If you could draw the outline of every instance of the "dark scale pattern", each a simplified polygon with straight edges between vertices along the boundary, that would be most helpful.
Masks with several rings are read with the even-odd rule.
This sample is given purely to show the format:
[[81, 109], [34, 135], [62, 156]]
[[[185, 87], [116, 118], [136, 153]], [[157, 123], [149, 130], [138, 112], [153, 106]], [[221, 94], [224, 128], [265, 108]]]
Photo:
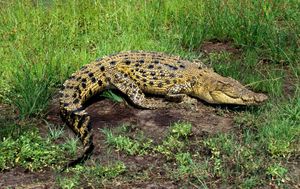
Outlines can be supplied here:
[[155, 66], [151, 64], [147, 67], [150, 69], [153, 69], [154, 67]]
[[74, 104], [78, 104], [79, 103], [79, 99], [77, 97], [73, 102]]
[[153, 60], [152, 63], [157, 64], [161, 63], [158, 61], [160, 60]]
[[102, 80], [98, 80], [98, 85], [100, 86], [104, 85], [103, 84]]
[[88, 75], [90, 78], [94, 76], [94, 73], [90, 72], [89, 71]]
[[129, 60], [124, 60], [124, 62], [126, 65], [130, 65], [131, 63], [131, 61]]
[[105, 71], [105, 67], [103, 66], [101, 66], [100, 69], [102, 72]]
[[177, 76], [173, 73], [172, 72], [169, 76], [172, 78], [176, 77]]
[[111, 61], [110, 64], [111, 65], [113, 66], [116, 65], [116, 61]]

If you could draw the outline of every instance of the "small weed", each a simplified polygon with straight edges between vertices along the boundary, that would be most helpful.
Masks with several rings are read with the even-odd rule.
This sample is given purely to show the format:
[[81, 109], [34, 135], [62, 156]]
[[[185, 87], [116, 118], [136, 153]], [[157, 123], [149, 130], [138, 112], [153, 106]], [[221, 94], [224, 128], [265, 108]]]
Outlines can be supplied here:
[[88, 166], [77, 165], [76, 167], [67, 169], [68, 174], [70, 175], [71, 172], [71, 176], [63, 176], [58, 177], [58, 185], [62, 188], [77, 188], [84, 184], [93, 188], [96, 187], [103, 187], [102, 185], [105, 180], [113, 179], [126, 171], [126, 167], [124, 163], [122, 162], [117, 162], [112, 164], [104, 166], [99, 164], [97, 164], [93, 166], [92, 167]]
[[136, 155], [136, 154], [140, 155], [144, 155], [149, 153], [149, 150], [152, 145], [153, 140], [149, 139], [145, 141], [140, 141], [132, 139], [126, 136], [120, 136], [122, 135], [115, 136], [111, 131], [107, 129], [103, 129], [102, 131], [106, 137], [106, 140], [109, 145], [111, 145], [115, 146], [117, 150], [121, 150], [131, 155]]
[[172, 124], [170, 131], [171, 129], [171, 135], [177, 137], [175, 138], [179, 138], [182, 137], [186, 139], [188, 135], [192, 134], [191, 133], [191, 131], [192, 125], [189, 123], [179, 122]]
[[175, 159], [178, 164], [178, 170], [180, 174], [181, 176], [182, 174], [182, 178], [186, 177], [183, 175], [189, 174], [194, 170], [192, 170], [194, 167], [194, 163], [190, 154], [191, 153], [186, 152], [184, 153], [179, 153], [175, 155]]
[[167, 137], [163, 140], [162, 144], [156, 146], [154, 149], [156, 151], [163, 154], [164, 155], [168, 158], [173, 158], [174, 154], [183, 150], [183, 149], [187, 144], [186, 145], [187, 139], [187, 137], [191, 134], [191, 130], [192, 126], [190, 123], [180, 122], [178, 122], [171, 125], [169, 133]]
[[280, 165], [281, 164], [275, 164], [271, 165], [267, 168], [266, 173], [267, 175], [271, 177], [271, 179], [275, 181], [275, 185], [276, 184], [279, 186], [283, 183], [285, 182], [287, 171], [288, 173], [288, 170]]
[[78, 140], [79, 142], [78, 138], [76, 138], [70, 137], [72, 138], [67, 138], [66, 142], [61, 146], [67, 151], [67, 152], [73, 156], [76, 155], [78, 147]]
[[154, 150], [164, 155], [169, 159], [174, 158], [174, 154], [177, 152], [181, 151], [185, 147], [185, 143], [177, 138], [171, 135], [170, 136], [166, 136], [168, 137], [164, 140], [163, 140], [162, 144], [155, 146]]
[[77, 187], [80, 183], [80, 179], [79, 175], [75, 175], [77, 176], [67, 177], [59, 177], [57, 180], [57, 184], [61, 187], [59, 188], [66, 189], [72, 189]]
[[123, 102], [123, 98], [117, 95], [110, 90], [107, 90], [105, 91], [100, 95], [111, 100], [114, 102]]
[[55, 140], [61, 137], [62, 135], [63, 137], [64, 131], [64, 127], [60, 126], [57, 126], [50, 123], [45, 120], [44, 121], [45, 123], [48, 127], [49, 132], [48, 133], [50, 139]]
[[190, 183], [193, 183], [193, 185], [198, 185], [202, 186], [199, 188], [208, 188], [205, 182], [205, 181], [209, 176], [208, 169], [209, 171], [208, 166], [209, 166], [207, 161], [199, 162], [195, 162], [194, 159], [200, 156], [198, 155], [200, 154], [195, 154], [192, 158], [192, 155], [188, 152], [180, 152], [176, 154], [175, 155], [175, 160], [177, 167], [176, 169], [170, 172], [172, 178], [176, 179], [177, 180], [188, 179]]
[[238, 147], [238, 144], [236, 144], [234, 139], [233, 136], [226, 134], [221, 134], [216, 137], [213, 137], [208, 139], [204, 141], [204, 145], [210, 149], [213, 155], [219, 156], [221, 151], [225, 154], [228, 155], [230, 155], [234, 153], [236, 147]]
[[260, 178], [259, 178], [256, 176], [251, 176], [253, 177], [245, 178], [240, 186], [241, 188], [250, 189], [257, 187], [261, 182], [260, 183]]

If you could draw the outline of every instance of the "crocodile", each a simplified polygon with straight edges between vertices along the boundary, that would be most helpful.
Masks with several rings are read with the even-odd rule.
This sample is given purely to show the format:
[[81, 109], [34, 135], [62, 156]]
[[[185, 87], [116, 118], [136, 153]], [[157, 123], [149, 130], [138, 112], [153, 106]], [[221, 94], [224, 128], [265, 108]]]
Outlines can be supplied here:
[[164, 97], [168, 100], [184, 101], [185, 97], [192, 97], [213, 104], [257, 105], [267, 100], [267, 96], [261, 93], [256, 93], [248, 89], [239, 82], [229, 77], [224, 77], [218, 74], [198, 60], [186, 60], [181, 57], [158, 52], [131, 51], [127, 52], [123, 52], [100, 58], [84, 66], [78, 71], [70, 76], [64, 83], [60, 95], [60, 109], [61, 117], [66, 123], [79, 137], [84, 147], [83, 155], [68, 164], [68, 166], [72, 166], [87, 159], [91, 154], [94, 148], [92, 137], [92, 127], [90, 121], [90, 117], [84, 109], [85, 102], [93, 96], [97, 95], [107, 89], [116, 89], [128, 97], [132, 104], [140, 108], [153, 109], [166, 107], [166, 103], [145, 97], [145, 94], [149, 94], [158, 95]]

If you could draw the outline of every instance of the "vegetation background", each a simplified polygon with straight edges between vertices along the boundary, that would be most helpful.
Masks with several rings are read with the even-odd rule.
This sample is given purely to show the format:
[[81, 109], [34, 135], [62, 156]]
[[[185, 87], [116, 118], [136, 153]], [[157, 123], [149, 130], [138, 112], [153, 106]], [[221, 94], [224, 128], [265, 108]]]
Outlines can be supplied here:
[[[189, 123], [184, 123], [180, 126], [173, 125], [163, 144], [156, 146], [150, 142], [127, 138], [125, 128], [116, 136], [117, 131], [104, 131], [108, 144], [130, 156], [148, 154], [149, 149], [162, 156], [166, 163], [175, 164], [175, 168], [164, 168], [168, 173], [162, 179], [174, 181], [180, 186], [199, 188], [225, 186], [244, 188], [265, 187], [293, 188], [299, 187], [300, 88], [300, 4], [298, 0], [257, 1], [243, 0], [209, 1], [195, 0], [96, 0], [92, 1], [70, 0], [61, 1], [51, 0], [13, 1], [0, 2], [0, 122], [0, 166], [2, 176], [8, 171], [21, 167], [33, 172], [38, 172], [49, 169], [57, 175], [54, 185], [63, 188], [76, 188], [82, 186], [112, 186], [118, 183], [126, 183], [135, 179], [137, 175], [129, 170], [125, 162], [115, 162], [111, 165], [103, 165], [99, 162], [93, 166], [79, 166], [71, 170], [66, 174], [58, 174], [57, 169], [66, 162], [65, 157], [75, 155], [77, 146], [75, 138], [68, 138], [62, 143], [57, 144], [57, 139], [63, 136], [64, 129], [42, 120], [46, 117], [48, 108], [57, 91], [67, 77], [83, 65], [99, 57], [121, 51], [132, 50], [161, 51], [171, 54], [178, 54], [188, 59], [196, 58], [201, 59], [222, 75], [232, 77], [244, 83], [254, 90], [266, 93], [270, 98], [267, 103], [257, 108], [249, 108], [237, 115], [235, 124], [239, 132], [208, 136], [202, 140], [199, 149], [207, 149], [211, 153], [200, 160], [203, 154], [194, 154], [188, 151], [190, 128]], [[231, 47], [221, 52], [206, 52], [204, 46], [218, 43]], [[47, 137], [43, 137], [36, 127], [42, 122], [42, 126], [48, 129]], [[185, 146], [177, 152], [172, 146], [178, 142]], [[96, 174], [99, 179], [93, 180]]]

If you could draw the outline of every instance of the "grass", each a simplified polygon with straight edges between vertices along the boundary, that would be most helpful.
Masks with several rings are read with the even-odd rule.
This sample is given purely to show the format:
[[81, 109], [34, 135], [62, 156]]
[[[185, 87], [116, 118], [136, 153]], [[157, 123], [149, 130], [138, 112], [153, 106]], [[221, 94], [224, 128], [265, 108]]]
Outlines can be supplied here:
[[[267, 93], [271, 99], [267, 104], [255, 109], [250, 108], [236, 118], [237, 133], [222, 134], [201, 139], [196, 151], [191, 151], [190, 146], [194, 143], [190, 124], [182, 123], [172, 126], [167, 136], [160, 144], [156, 144], [146, 136], [135, 138], [126, 136], [126, 130], [116, 137], [113, 131], [104, 131], [108, 144], [130, 156], [142, 156], [158, 154], [167, 162], [166, 171], [169, 179], [187, 179], [190, 184], [208, 188], [214, 186], [205, 180], [243, 188], [266, 186], [268, 182], [284, 188], [289, 170], [287, 163], [299, 154], [300, 86], [299, 46], [300, 20], [299, 4], [297, 0], [279, 1], [239, 1], [235, 0], [223, 1], [185, 1], [181, 0], [149, 1], [75, 1], [38, 0], [34, 1], [0, 1], [0, 100], [1, 104], [9, 104], [14, 112], [15, 118], [5, 114], [0, 115], [0, 143], [1, 147], [0, 166], [5, 170], [20, 166], [34, 171], [63, 161], [63, 156], [76, 155], [77, 141], [71, 139], [57, 146], [56, 141], [63, 137], [63, 130], [49, 123], [44, 123], [48, 128], [48, 136], [42, 138], [35, 128], [38, 124], [32, 120], [44, 119], [50, 100], [68, 76], [83, 65], [101, 56], [124, 50], [140, 50], [161, 51], [180, 55], [187, 58], [198, 58], [210, 65], [220, 74], [238, 79], [254, 90]], [[107, 165], [117, 173], [108, 177], [101, 165], [87, 168], [83, 167], [72, 172], [73, 177], [63, 177], [57, 180], [60, 187], [65, 188], [78, 186], [82, 175], [98, 174], [111, 179], [124, 172], [126, 165], [116, 169], [113, 165]], [[230, 43], [233, 48], [239, 49], [239, 53], [226, 52], [205, 54], [199, 53], [200, 46], [206, 41], [218, 41]], [[106, 92], [104, 96], [119, 102], [121, 98], [110, 92]], [[293, 94], [287, 94], [285, 90], [287, 83], [293, 90]], [[209, 151], [210, 155], [203, 155], [203, 150]]]
[[68, 174], [72, 173], [72, 175], [70, 176], [64, 176], [58, 177], [57, 185], [61, 188], [65, 189], [72, 188], [77, 188], [84, 185], [84, 186], [97, 187], [101, 187], [103, 182], [104, 183], [111, 178], [114, 178], [120, 175], [125, 172], [126, 168], [125, 164], [122, 162], [116, 162], [116, 163], [105, 166], [98, 164], [93, 165], [92, 167], [79, 165], [74, 168], [67, 170]]
[[64, 148], [60, 145], [55, 145], [49, 140], [43, 140], [41, 136], [35, 131], [28, 131], [23, 133], [17, 139], [10, 137], [4, 138], [0, 145], [2, 150], [1, 149], [0, 168], [1, 170], [5, 170], [10, 169], [17, 166], [23, 167], [31, 171], [38, 170], [47, 167], [51, 167], [56, 164], [56, 166], [62, 162], [64, 162], [63, 157], [63, 152]]
[[110, 130], [106, 129], [105, 129], [101, 132], [103, 132], [106, 138], [107, 144], [111, 145], [116, 146], [117, 150], [123, 150], [130, 155], [144, 155], [148, 153], [148, 149], [150, 146], [152, 142], [152, 140], [143, 141], [139, 140], [134, 140], [128, 137], [120, 135], [115, 136]]

